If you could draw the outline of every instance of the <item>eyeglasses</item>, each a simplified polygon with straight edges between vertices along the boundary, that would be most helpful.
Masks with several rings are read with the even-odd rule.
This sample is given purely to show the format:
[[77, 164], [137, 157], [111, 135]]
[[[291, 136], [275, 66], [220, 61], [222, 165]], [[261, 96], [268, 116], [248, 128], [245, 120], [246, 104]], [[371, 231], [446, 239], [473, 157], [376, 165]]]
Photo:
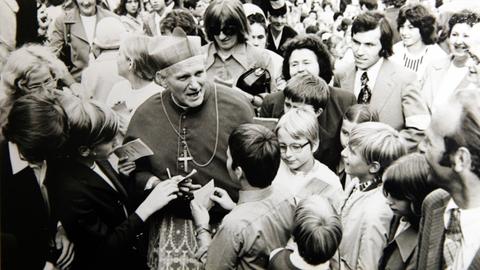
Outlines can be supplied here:
[[280, 152], [283, 154], [287, 152], [287, 148], [288, 148], [294, 153], [300, 153], [304, 147], [310, 144], [309, 140], [308, 142], [307, 142], [303, 144], [296, 144], [296, 143], [288, 145], [284, 144], [280, 144], [279, 146], [280, 148]]
[[237, 32], [237, 27], [233, 25], [227, 25], [222, 28], [219, 26], [215, 26], [211, 27], [211, 31], [213, 35], [220, 35], [220, 32], [224, 32], [222, 33], [227, 36], [232, 36], [236, 34]]
[[46, 89], [54, 87], [56, 87], [57, 83], [57, 79], [53, 77], [50, 77], [49, 79], [43, 82], [35, 83], [30, 85], [26, 84], [24, 85], [28, 90], [32, 90], [41, 88]]

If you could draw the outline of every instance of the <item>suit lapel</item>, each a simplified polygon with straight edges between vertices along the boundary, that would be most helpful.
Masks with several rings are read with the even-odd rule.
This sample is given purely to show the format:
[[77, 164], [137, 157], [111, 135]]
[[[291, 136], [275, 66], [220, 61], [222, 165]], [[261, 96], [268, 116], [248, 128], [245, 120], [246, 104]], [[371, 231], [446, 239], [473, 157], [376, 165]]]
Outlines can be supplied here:
[[431, 220], [431, 226], [430, 228], [431, 232], [429, 240], [428, 253], [427, 260], [427, 269], [438, 269], [442, 266], [443, 253], [444, 231], [444, 221], [443, 217], [446, 205], [447, 204], [442, 204], [437, 208], [432, 211]]
[[109, 178], [117, 190], [124, 198], [126, 200], [128, 196], [126, 191], [121, 183], [118, 178], [112, 167], [108, 161], [99, 161], [97, 163], [99, 167]]
[[72, 36], [75, 36], [80, 39], [88, 43], [88, 39], [82, 23], [81, 24], [80, 14], [77, 8], [74, 8], [67, 12], [66, 13], [65, 24], [70, 24], [70, 32]]
[[340, 89], [347, 91], [348, 91], [354, 94], [355, 78], [356, 73], [355, 64], [353, 63], [350, 65], [348, 65], [348, 69], [346, 69], [344, 75], [343, 73], [343, 78], [339, 78], [340, 80]]
[[377, 108], [379, 115], [389, 100], [393, 92], [393, 79], [395, 75], [395, 72], [390, 62], [386, 58], [381, 67], [376, 79], [375, 84], [372, 90], [372, 97], [371, 104], [378, 104], [378, 106], [373, 106]]

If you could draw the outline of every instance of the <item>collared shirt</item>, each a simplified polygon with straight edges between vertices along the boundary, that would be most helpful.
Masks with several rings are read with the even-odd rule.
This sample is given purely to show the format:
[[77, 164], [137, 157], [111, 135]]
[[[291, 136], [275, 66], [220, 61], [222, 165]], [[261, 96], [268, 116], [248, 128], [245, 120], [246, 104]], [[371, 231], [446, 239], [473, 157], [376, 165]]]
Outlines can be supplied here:
[[155, 30], [154, 36], [155, 35], [161, 35], [160, 23], [161, 21], [161, 15], [159, 15], [156, 11], [154, 14]]
[[276, 38], [275, 35], [274, 36], [272, 31], [272, 36], [274, 43], [275, 47], [278, 49], [280, 45], [281, 40], [283, 33], [283, 27], [282, 30], [280, 32], [277, 36]]
[[39, 164], [32, 164], [22, 159], [19, 151], [17, 145], [9, 141], [8, 144], [12, 169], [12, 174], [16, 174], [28, 167], [32, 168], [36, 177], [38, 183], [40, 187], [43, 186], [44, 181], [46, 176], [47, 166], [46, 160]]
[[210, 245], [208, 251], [206, 269], [265, 269], [268, 265], [268, 261], [270, 252], [279, 247], [285, 246], [290, 236], [290, 230], [292, 225], [296, 202], [292, 196], [269, 187], [264, 189], [244, 191], [240, 191], [238, 204], [224, 219]]
[[460, 224], [462, 232], [461, 248], [453, 264], [452, 269], [455, 270], [467, 270], [475, 255], [480, 247], [480, 234], [478, 234], [478, 230], [480, 223], [480, 206], [472, 209], [460, 209], [452, 199], [450, 199], [445, 210], [444, 215], [444, 219], [445, 229], [448, 227], [450, 219], [450, 212], [452, 209], [459, 208], [460, 212]]
[[359, 69], [357, 69], [355, 77], [354, 94], [357, 99], [361, 90], [361, 75], [366, 71], [368, 77], [368, 81], [367, 85], [368, 85], [371, 91], [372, 91], [375, 85], [376, 79], [379, 73], [379, 72], [384, 60], [382, 56], [376, 63], [366, 70]]

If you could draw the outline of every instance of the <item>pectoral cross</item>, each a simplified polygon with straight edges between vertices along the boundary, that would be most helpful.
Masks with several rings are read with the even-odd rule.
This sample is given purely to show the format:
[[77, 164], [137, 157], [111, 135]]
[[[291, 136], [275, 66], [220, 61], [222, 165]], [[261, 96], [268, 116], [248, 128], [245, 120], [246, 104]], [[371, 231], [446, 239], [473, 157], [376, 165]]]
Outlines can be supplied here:
[[188, 165], [188, 161], [192, 160], [194, 159], [190, 156], [186, 146], [184, 145], [183, 151], [183, 155], [182, 156], [178, 158], [178, 162], [179, 161], [184, 163], [184, 170], [186, 173], [189, 172]]

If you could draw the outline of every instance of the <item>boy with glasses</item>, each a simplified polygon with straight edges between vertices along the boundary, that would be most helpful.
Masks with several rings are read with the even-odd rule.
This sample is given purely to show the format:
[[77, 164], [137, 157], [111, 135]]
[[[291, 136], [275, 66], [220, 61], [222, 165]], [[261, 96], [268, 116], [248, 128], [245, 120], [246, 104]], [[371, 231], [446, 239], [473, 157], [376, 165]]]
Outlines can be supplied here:
[[291, 192], [301, 198], [314, 194], [318, 194], [329, 197], [333, 200], [335, 207], [338, 207], [344, 196], [342, 188], [338, 176], [325, 165], [314, 158], [314, 153], [317, 149], [319, 145], [318, 121], [313, 111], [302, 108], [293, 108], [288, 111], [279, 121], [275, 130], [279, 142], [281, 158], [280, 166], [272, 185], [286, 191]]

